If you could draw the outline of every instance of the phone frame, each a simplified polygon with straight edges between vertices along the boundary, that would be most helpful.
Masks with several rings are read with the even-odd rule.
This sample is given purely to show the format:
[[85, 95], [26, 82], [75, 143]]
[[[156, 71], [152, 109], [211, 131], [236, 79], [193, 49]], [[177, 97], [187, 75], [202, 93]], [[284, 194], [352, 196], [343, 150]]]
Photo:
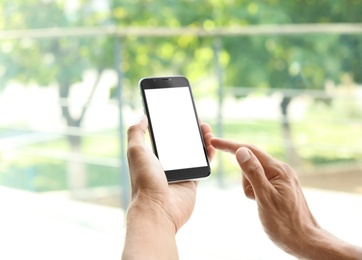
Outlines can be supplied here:
[[209, 177], [211, 172], [210, 162], [209, 161], [206, 147], [198, 118], [195, 104], [190, 84], [187, 78], [180, 76], [170, 76], [166, 77], [152, 77], [142, 78], [139, 82], [139, 86], [142, 99], [143, 103], [144, 111], [147, 116], [149, 125], [149, 132], [152, 145], [153, 151], [158, 159], [157, 145], [155, 141], [152, 123], [152, 116], [149, 112], [145, 90], [148, 89], [174, 88], [181, 87], [188, 87], [193, 107], [194, 115], [196, 119], [199, 133], [202, 142], [203, 150], [207, 164], [207, 166], [170, 170], [165, 171], [166, 176], [168, 182], [176, 182], [188, 180], [192, 180], [203, 179]]

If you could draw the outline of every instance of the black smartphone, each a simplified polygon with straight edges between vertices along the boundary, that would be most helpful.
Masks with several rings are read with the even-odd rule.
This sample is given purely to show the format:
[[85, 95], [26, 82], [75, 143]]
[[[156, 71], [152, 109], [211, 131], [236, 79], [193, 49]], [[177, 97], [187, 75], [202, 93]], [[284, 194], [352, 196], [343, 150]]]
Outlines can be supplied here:
[[149, 130], [154, 153], [155, 153], [164, 169], [168, 182], [174, 182], [178, 181], [200, 179], [208, 177], [211, 171], [206, 148], [200, 127], [191, 89], [189, 82], [185, 77], [179, 76], [173, 76], [171, 77], [162, 77], [144, 78], [140, 80], [139, 85], [144, 107], [149, 123]]

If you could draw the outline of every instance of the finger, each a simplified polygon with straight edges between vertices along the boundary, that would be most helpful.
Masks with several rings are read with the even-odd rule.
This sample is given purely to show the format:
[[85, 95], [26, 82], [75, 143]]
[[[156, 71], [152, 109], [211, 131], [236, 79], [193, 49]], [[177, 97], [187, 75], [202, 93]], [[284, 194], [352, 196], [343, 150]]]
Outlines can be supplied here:
[[148, 121], [146, 116], [144, 115], [138, 122], [128, 128], [128, 143], [127, 156], [129, 169], [130, 181], [131, 179], [132, 192], [135, 192], [141, 189], [151, 189], [159, 185], [154, 183], [167, 183], [167, 180], [161, 165], [159, 161], [155, 155], [148, 149], [145, 143], [145, 134], [148, 128]]
[[205, 144], [207, 151], [208, 157], [211, 162], [216, 152], [214, 147], [211, 144], [211, 139], [214, 137], [211, 132], [212, 131], [210, 126], [207, 124], [201, 124], [201, 128], [203, 135]]
[[[147, 158], [145, 139], [145, 132], [147, 131], [148, 123], [147, 118], [144, 114], [137, 123], [129, 127], [127, 134], [128, 136], [128, 141], [127, 156], [130, 170], [130, 174], [136, 167], [137, 169], [141, 165], [148, 165], [144, 162]], [[134, 173], [131, 177], [131, 180], [134, 176]], [[138, 171], [133, 171], [136, 172]]]
[[211, 133], [212, 131], [210, 125], [209, 125], [205, 123], [200, 123], [200, 125], [203, 135], [205, 135], [207, 133]]
[[255, 196], [253, 188], [251, 184], [245, 176], [246, 175], [242, 174], [242, 183], [244, 192], [247, 198], [255, 200]]
[[127, 131], [128, 137], [128, 147], [131, 147], [137, 145], [143, 145], [145, 142], [145, 134], [147, 130], [148, 126], [148, 121], [146, 116], [144, 114], [139, 121], [133, 125], [128, 128], [128, 133]]
[[242, 145], [242, 144], [234, 142], [220, 138], [213, 138], [211, 141], [211, 143], [215, 148], [223, 151], [228, 152], [235, 154], [235, 153]]
[[213, 158], [216, 152], [215, 148], [211, 145], [210, 141], [213, 137], [214, 136], [210, 133], [209, 133], [204, 136], [204, 137], [206, 148], [209, 160], [212, 161]]
[[243, 147], [236, 150], [236, 158], [242, 170], [245, 177], [249, 182], [252, 186], [255, 197], [262, 200], [263, 197], [273, 191], [273, 187], [267, 178], [261, 163], [257, 158], [249, 149]]
[[246, 148], [252, 151], [252, 152], [260, 161], [263, 165], [267, 165], [269, 162], [274, 160], [273, 157], [263, 151], [257, 147], [252, 145], [241, 143], [239, 143], [220, 138], [214, 138], [209, 142], [217, 149], [235, 154], [238, 149], [242, 147]]
[[211, 133], [206, 133], [204, 136], [205, 145], [208, 146], [212, 146], [210, 147], [214, 148], [211, 144], [211, 139], [215, 138], [214, 137]]

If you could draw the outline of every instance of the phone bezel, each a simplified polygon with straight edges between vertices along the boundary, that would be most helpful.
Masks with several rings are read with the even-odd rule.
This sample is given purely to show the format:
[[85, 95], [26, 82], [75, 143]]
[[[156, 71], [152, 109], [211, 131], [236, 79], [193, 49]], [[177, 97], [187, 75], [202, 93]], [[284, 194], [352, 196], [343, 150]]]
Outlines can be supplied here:
[[158, 159], [157, 145], [154, 138], [152, 122], [152, 116], [150, 116], [146, 97], [145, 92], [146, 89], [174, 88], [181, 87], [188, 87], [190, 94], [193, 107], [194, 114], [197, 121], [198, 129], [202, 143], [204, 155], [207, 162], [207, 166], [198, 167], [192, 168], [188, 168], [173, 170], [169, 170], [165, 171], [166, 176], [168, 182], [177, 182], [181, 181], [190, 180], [203, 179], [209, 177], [211, 172], [210, 164], [208, 159], [206, 147], [200, 125], [198, 119], [196, 108], [193, 96], [191, 87], [188, 79], [182, 76], [170, 76], [166, 77], [152, 77], [142, 78], [139, 82], [139, 86], [143, 103], [144, 111], [148, 118], [149, 122], [149, 132], [151, 140], [153, 151]]

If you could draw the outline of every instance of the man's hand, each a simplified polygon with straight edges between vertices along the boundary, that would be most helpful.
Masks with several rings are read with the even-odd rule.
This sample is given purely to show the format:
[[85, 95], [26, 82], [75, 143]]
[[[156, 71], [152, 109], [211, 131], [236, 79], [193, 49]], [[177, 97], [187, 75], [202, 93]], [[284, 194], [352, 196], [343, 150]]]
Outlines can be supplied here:
[[[190, 181], [168, 184], [164, 171], [158, 159], [148, 148], [145, 143], [145, 134], [148, 128], [147, 116], [143, 116], [141, 120], [136, 124], [130, 127], [128, 131], [128, 158], [132, 192], [131, 202], [127, 215], [127, 231], [125, 247], [123, 258], [134, 257], [152, 259], [171, 259], [177, 256], [177, 250], [175, 242], [175, 234], [190, 217], [195, 204], [197, 181]], [[215, 149], [211, 146], [210, 141], [213, 137], [209, 126], [201, 123], [201, 126], [210, 161], [215, 153]]]
[[246, 196], [257, 201], [259, 216], [266, 232], [271, 240], [287, 252], [299, 257], [305, 257], [309, 259], [361, 259], [361, 249], [348, 244], [340, 240], [324, 230], [320, 227], [309, 209], [298, 180], [296, 173], [286, 164], [275, 159], [266, 153], [254, 146], [237, 143], [217, 138], [213, 138], [210, 143], [216, 148], [235, 154], [237, 160], [243, 172], [243, 186]]
[[[148, 124], [147, 117], [144, 116], [138, 123], [130, 127], [128, 131], [128, 157], [130, 174], [132, 191], [132, 203], [139, 200], [157, 204], [173, 223], [175, 227], [175, 232], [188, 220], [192, 212], [195, 202], [197, 181], [190, 181], [168, 184], [164, 171], [158, 159], [148, 148], [145, 144], [145, 134], [148, 128]], [[210, 161], [215, 153], [215, 149], [211, 146], [210, 141], [213, 138], [210, 127], [206, 124], [201, 124], [201, 126]]]

